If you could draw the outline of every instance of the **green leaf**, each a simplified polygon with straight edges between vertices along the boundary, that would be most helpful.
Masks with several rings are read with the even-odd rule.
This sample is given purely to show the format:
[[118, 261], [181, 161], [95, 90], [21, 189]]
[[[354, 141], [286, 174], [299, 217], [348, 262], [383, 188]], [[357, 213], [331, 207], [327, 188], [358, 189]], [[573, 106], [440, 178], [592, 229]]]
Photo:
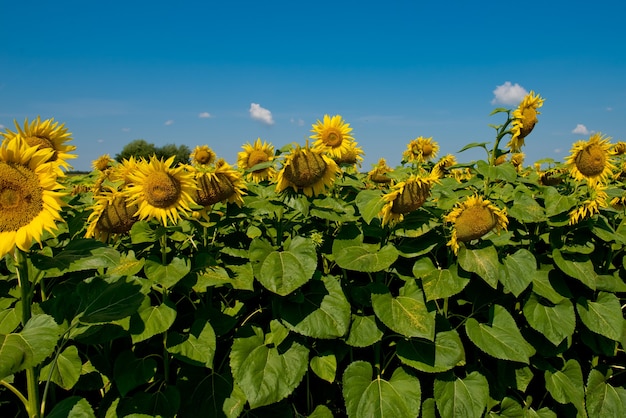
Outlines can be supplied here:
[[382, 336], [384, 335], [383, 331], [378, 328], [374, 315], [365, 316], [357, 315], [352, 315], [352, 321], [347, 339], [346, 340], [346, 344], [353, 347], [368, 347], [381, 340]]
[[467, 150], [473, 148], [480, 147], [484, 149], [487, 151], [486, 145], [490, 144], [490, 142], [485, 142], [477, 143], [479, 142], [474, 142], [466, 145], [458, 151], [459, 153]]
[[589, 330], [606, 337], [614, 341], [620, 341], [624, 325], [624, 320], [620, 302], [615, 294], [600, 291], [595, 302], [589, 301], [583, 298], [579, 298], [576, 303], [576, 309], [583, 323]]
[[505, 289], [511, 292], [517, 297], [525, 290], [532, 281], [532, 279], [537, 269], [536, 259], [531, 252], [525, 249], [520, 249], [513, 254], [506, 257], [503, 261], [503, 267], [500, 271], [499, 278]]
[[597, 369], [592, 369], [589, 374], [587, 383], [586, 394], [586, 406], [589, 417], [610, 417], [621, 418], [626, 410], [626, 389], [622, 387], [615, 387], [606, 382], [611, 376], [610, 371], [606, 376]]
[[176, 310], [171, 301], [167, 299], [161, 304], [157, 306], [149, 305], [150, 301], [146, 298], [147, 304], [131, 317], [130, 322], [130, 331], [133, 344], [146, 340], [158, 334], [164, 333], [172, 326], [177, 315]]
[[543, 304], [535, 293], [531, 293], [523, 308], [523, 312], [530, 326], [542, 334], [553, 344], [557, 346], [566, 338], [574, 334], [576, 324], [576, 317], [573, 305], [569, 299], [563, 299], [558, 303], [551, 306]]
[[466, 287], [470, 280], [459, 276], [457, 265], [452, 265], [450, 269], [435, 269], [431, 271], [422, 278], [422, 284], [427, 301], [447, 298], [455, 295], [461, 292]]
[[508, 211], [508, 215], [524, 223], [533, 223], [542, 222], [546, 220], [544, 209], [540, 206], [534, 198], [526, 194], [521, 194], [515, 201], [513, 205]]
[[132, 390], [148, 382], [155, 376], [157, 369], [157, 364], [155, 359], [149, 357], [141, 358], [136, 357], [132, 351], [126, 350], [116, 357], [113, 369], [113, 379], [121, 395], [124, 396]]
[[121, 256], [118, 264], [112, 267], [107, 270], [107, 274], [111, 276], [117, 275], [124, 276], [133, 276], [139, 273], [142, 269], [145, 263], [144, 259], [136, 260], [134, 251], [131, 250]]
[[466, 271], [475, 273], [494, 289], [497, 288], [500, 267], [502, 267], [499, 262], [497, 250], [492, 244], [483, 248], [475, 249], [468, 249], [464, 246], [461, 247], [459, 251], [458, 258], [459, 265]]
[[499, 305], [493, 305], [491, 309], [491, 318], [489, 323], [479, 323], [475, 318], [470, 318], [466, 321], [465, 326], [466, 332], [470, 340], [480, 349], [486, 353], [498, 359], [516, 361], [528, 364], [530, 356], [534, 355], [535, 349], [522, 336], [515, 321], [509, 312], [503, 307]]
[[480, 417], [485, 409], [489, 398], [489, 386], [486, 377], [475, 371], [468, 374], [464, 379], [454, 378], [449, 380], [435, 379], [434, 388], [434, 396], [438, 411], [444, 417]]
[[344, 294], [337, 277], [327, 276], [319, 280], [311, 280], [302, 291], [305, 299], [301, 302], [287, 301], [280, 304], [279, 312], [285, 326], [296, 332], [309, 337], [330, 339], [344, 336], [348, 332], [351, 316], [351, 307]]
[[230, 364], [235, 383], [239, 386], [244, 393], [252, 409], [278, 402], [292, 393], [295, 388], [299, 385], [307, 370], [309, 350], [305, 347], [294, 341], [287, 350], [279, 351], [276, 346], [265, 345], [263, 331], [257, 327], [252, 327], [254, 334], [249, 337], [235, 338], [230, 353]]
[[0, 311], [0, 334], [9, 334], [17, 329], [21, 322], [20, 316], [21, 314], [21, 310], [18, 310], [16, 306], [15, 308], [10, 308]]
[[155, 232], [147, 221], [138, 221], [133, 224], [130, 232], [131, 242], [134, 244], [151, 243], [155, 243], [158, 239], [158, 238]]
[[166, 289], [170, 289], [191, 271], [191, 264], [188, 259], [184, 258], [174, 257], [169, 264], [162, 264], [160, 260], [155, 257], [150, 257], [145, 261], [144, 270], [146, 277], [155, 284], [159, 285]]
[[340, 240], [336, 239], [333, 243], [332, 254], [336, 263], [343, 269], [364, 272], [374, 272], [386, 270], [395, 262], [399, 255], [398, 250], [391, 244], [386, 245], [379, 249], [377, 245], [369, 245], [353, 240]]
[[563, 369], [554, 371], [546, 370], [544, 374], [546, 388], [553, 398], [558, 402], [562, 404], [572, 403], [576, 408], [580, 414], [584, 413], [584, 390], [582, 370], [579, 364], [576, 360], [571, 359], [567, 361]]
[[41, 369], [39, 377], [41, 382], [45, 382], [49, 379], [62, 388], [67, 390], [72, 389], [77, 382], [80, 376], [82, 368], [82, 360], [78, 354], [78, 350], [76, 346], [72, 345], [63, 350], [56, 359], [57, 360], [48, 364]]
[[326, 381], [330, 383], [334, 383], [337, 367], [337, 359], [335, 355], [330, 353], [326, 353], [318, 356], [313, 357], [310, 362], [310, 366], [313, 371], [317, 376]]
[[333, 416], [332, 412], [327, 406], [323, 405], [318, 405], [308, 417], [309, 418], [333, 418]]
[[213, 368], [213, 361], [216, 349], [216, 335], [210, 323], [204, 320], [196, 320], [193, 324], [188, 334], [184, 335], [176, 332], [168, 332], [167, 337], [166, 348], [168, 352], [172, 354], [176, 357], [193, 365], [201, 366], [209, 368]]
[[541, 270], [537, 270], [532, 277], [532, 282], [533, 284], [532, 291], [554, 304], [557, 304], [566, 299], [567, 299], [564, 295], [560, 294], [554, 287], [549, 278], [551, 269], [549, 270]]
[[569, 254], [565, 255], [558, 249], [556, 248], [551, 252], [556, 265], [565, 274], [580, 281], [592, 290], [596, 290], [596, 284], [597, 276], [592, 262], [588, 256], [577, 254]]
[[382, 191], [378, 190], [362, 190], [357, 195], [355, 199], [355, 203], [364, 221], [369, 225], [373, 219], [377, 217], [385, 202], [381, 199], [382, 195]]
[[568, 195], [564, 195], [559, 192], [556, 188], [552, 187], [545, 187], [543, 191], [546, 216], [551, 217], [565, 212], [569, 212], [576, 205], [576, 200], [572, 196]]
[[317, 253], [314, 243], [309, 239], [299, 236], [295, 236], [285, 251], [272, 251], [262, 260], [260, 268], [256, 274], [256, 277], [265, 288], [279, 295], [284, 296], [299, 288], [310, 280], [317, 267]]
[[372, 306], [377, 317], [388, 327], [392, 330], [406, 337], [421, 337], [432, 341], [434, 339], [435, 325], [435, 312], [429, 312], [424, 299], [424, 294], [416, 284], [414, 280], [410, 280], [401, 288], [398, 296], [394, 298], [385, 286], [372, 289]]
[[35, 266], [42, 270], [46, 270], [46, 277], [58, 277], [65, 273], [87, 270], [113, 267], [119, 264], [120, 258], [119, 252], [103, 243], [99, 241], [90, 239], [72, 239], [63, 249], [62, 251], [52, 257], [48, 257], [41, 253], [35, 253], [31, 258]]
[[355, 418], [365, 417], [374, 418], [392, 417], [397, 418], [414, 418], [420, 414], [421, 390], [419, 379], [409, 375], [401, 368], [397, 368], [388, 381], [383, 379], [379, 376], [373, 376], [373, 369], [370, 363], [363, 361], [355, 361], [346, 368], [342, 378], [344, 398], [348, 417]]
[[418, 370], [429, 373], [435, 373], [449, 370], [457, 366], [461, 366], [465, 365], [465, 351], [461, 340], [456, 330], [444, 331], [436, 333], [434, 342], [428, 341], [421, 339], [405, 339], [398, 341], [396, 352], [401, 362]]
[[131, 281], [127, 282], [125, 278], [118, 278], [109, 280], [105, 280], [99, 277], [94, 277], [93, 279], [79, 283], [77, 287], [77, 292], [80, 298], [80, 305], [82, 313], [78, 320], [83, 323], [104, 323], [122, 319], [136, 312], [139, 307], [144, 300], [144, 296], [141, 292], [141, 286]]
[[87, 400], [78, 396], [71, 396], [55, 404], [54, 408], [46, 415], [46, 418], [96, 418], [95, 414], [91, 406]]
[[38, 314], [31, 317], [24, 327], [21, 332], [4, 335], [0, 335], [0, 380], [17, 372], [40, 364], [49, 356], [53, 353], [61, 332], [60, 328], [51, 316], [43, 314]]
[[230, 396], [225, 400], [223, 404], [222, 409], [227, 418], [238, 418], [243, 410], [245, 406], [247, 400], [245, 394], [238, 385], [235, 384], [232, 391]]

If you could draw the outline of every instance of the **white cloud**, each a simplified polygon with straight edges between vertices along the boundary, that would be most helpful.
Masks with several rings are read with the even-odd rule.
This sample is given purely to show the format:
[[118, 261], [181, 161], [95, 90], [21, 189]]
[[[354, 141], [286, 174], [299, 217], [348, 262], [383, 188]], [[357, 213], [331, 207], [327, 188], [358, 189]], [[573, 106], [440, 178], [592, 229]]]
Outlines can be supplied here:
[[492, 105], [498, 104], [511, 105], [517, 105], [528, 93], [524, 88], [517, 83], [513, 84], [507, 80], [503, 85], [498, 85], [494, 91], [494, 99], [491, 101]]
[[607, 106], [606, 111], [610, 112], [614, 109], [612, 107], [608, 107]]
[[586, 126], [582, 124], [577, 124], [577, 125], [572, 131], [572, 133], [576, 134], [587, 135], [590, 133]]
[[304, 126], [305, 123], [303, 119], [297, 118], [299, 119], [291, 118], [290, 121], [292, 124], [296, 124], [298, 126]]
[[105, 142], [104, 139], [97, 139], [97, 143], [104, 143]]
[[213, 116], [208, 112], [202, 112], [200, 113], [199, 113], [198, 117], [201, 118], [210, 118]]
[[164, 123], [165, 126], [169, 126], [173, 124], [174, 124], [174, 120], [170, 120], [172, 119], [168, 120]]
[[271, 113], [269, 110], [262, 107], [256, 103], [252, 103], [249, 110], [251, 118], [259, 121], [265, 124], [269, 125], [273, 125], [274, 121]]
[[129, 128], [122, 128], [122, 130], [121, 128], [122, 132], [129, 132], [132, 130]]
[[0, 129], [5, 129], [5, 126], [1, 124], [0, 125]]

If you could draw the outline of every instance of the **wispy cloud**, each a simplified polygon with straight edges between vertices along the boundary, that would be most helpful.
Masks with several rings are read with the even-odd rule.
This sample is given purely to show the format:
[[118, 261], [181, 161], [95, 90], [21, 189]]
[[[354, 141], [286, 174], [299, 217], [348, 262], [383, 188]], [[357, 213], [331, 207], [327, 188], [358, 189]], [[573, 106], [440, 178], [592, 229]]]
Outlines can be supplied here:
[[606, 108], [606, 111], [610, 112], [614, 109], [613, 108], [609, 106], [609, 107]]
[[104, 143], [105, 142], [104, 139], [97, 139], [97, 143]]
[[208, 112], [202, 112], [200, 113], [199, 113], [198, 117], [201, 118], [210, 118], [213, 116]]
[[0, 129], [5, 129], [5, 126], [2, 124], [0, 124]]
[[273, 125], [274, 121], [271, 113], [269, 110], [262, 107], [256, 103], [251, 103], [249, 111], [250, 115], [252, 119], [256, 120], [268, 125]]
[[305, 123], [303, 119], [299, 118], [298, 119], [292, 118], [290, 120], [291, 123], [296, 125], [299, 126], [304, 126]]
[[587, 135], [590, 133], [586, 126], [582, 124], [577, 124], [577, 125], [572, 131], [572, 133], [576, 134]]
[[129, 128], [125, 127], [120, 130], [123, 132], [129, 132], [132, 130]]
[[497, 86], [493, 92], [495, 97], [491, 100], [492, 105], [498, 104], [511, 105], [517, 105], [528, 93], [526, 89], [525, 89], [517, 83], [513, 84], [507, 80], [504, 84]]
[[170, 119], [170, 120], [165, 121], [164, 125], [167, 126], [173, 125], [174, 124], [174, 120]]

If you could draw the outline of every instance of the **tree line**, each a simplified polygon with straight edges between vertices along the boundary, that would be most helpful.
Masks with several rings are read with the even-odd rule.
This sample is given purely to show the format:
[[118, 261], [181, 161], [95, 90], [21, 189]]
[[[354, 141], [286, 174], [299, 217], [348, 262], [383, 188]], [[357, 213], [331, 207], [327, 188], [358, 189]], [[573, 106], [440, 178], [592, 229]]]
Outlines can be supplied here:
[[131, 157], [149, 159], [152, 155], [156, 155], [156, 157], [166, 159], [172, 156], [175, 157], [173, 165], [189, 163], [189, 158], [191, 151], [186, 145], [167, 144], [159, 147], [152, 143], [150, 143], [143, 139], [136, 139], [125, 145], [121, 152], [115, 155], [115, 160], [120, 162]]

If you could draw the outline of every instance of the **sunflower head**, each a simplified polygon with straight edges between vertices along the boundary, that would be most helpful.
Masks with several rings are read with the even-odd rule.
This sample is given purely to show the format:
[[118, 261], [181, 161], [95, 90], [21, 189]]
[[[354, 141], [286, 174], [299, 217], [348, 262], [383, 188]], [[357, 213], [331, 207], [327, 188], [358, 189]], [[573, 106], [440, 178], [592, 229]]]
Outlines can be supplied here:
[[297, 192], [301, 191], [307, 196], [311, 197], [319, 195], [328, 187], [332, 186], [340, 170], [336, 162], [330, 158], [319, 148], [309, 148], [308, 143], [304, 149], [298, 146], [289, 153], [284, 160], [283, 165], [277, 176], [277, 181], [276, 192], [279, 193], [290, 187]]
[[111, 166], [112, 162], [113, 162], [110, 157], [109, 154], [104, 154], [102, 155], [92, 162], [92, 167], [96, 170], [100, 171], [104, 171]]
[[216, 155], [212, 149], [206, 145], [196, 146], [190, 155], [191, 164], [203, 166], [212, 164], [216, 160]]
[[610, 138], [602, 136], [600, 133], [593, 133], [588, 141], [577, 141], [571, 149], [571, 153], [566, 162], [570, 170], [570, 174], [578, 181], [586, 180], [591, 187], [599, 182], [605, 182], [615, 168], [611, 162], [610, 143], [609, 145]]
[[612, 153], [615, 155], [622, 155], [626, 153], [626, 142], [620, 141], [619, 140], [612, 148]]
[[340, 158], [349, 151], [350, 143], [355, 140], [351, 134], [352, 130], [349, 124], [344, 121], [341, 115], [330, 116], [325, 114], [322, 121], [318, 120], [316, 124], [312, 125], [312, 132], [315, 134], [309, 137], [315, 141], [313, 147], [324, 151], [334, 158]]
[[58, 228], [56, 222], [63, 220], [60, 214], [61, 207], [64, 203], [60, 198], [66, 194], [58, 191], [63, 188], [57, 181], [58, 166], [52, 160], [54, 153], [52, 149], [29, 146], [23, 139], [18, 137], [3, 143], [0, 147], [0, 257], [12, 251], [16, 246], [24, 251], [28, 251], [33, 240], [40, 242], [45, 231], [52, 232]]
[[208, 171], [197, 171], [196, 176], [197, 191], [196, 194], [196, 202], [200, 205], [207, 207], [220, 202], [228, 202], [235, 203], [240, 207], [243, 203], [243, 196], [245, 193], [245, 186], [241, 174], [220, 158], [215, 165], [215, 169]]
[[376, 166], [374, 166], [372, 170], [368, 173], [368, 179], [374, 183], [383, 184], [387, 184], [392, 182], [391, 178], [387, 176], [387, 172], [388, 173], [394, 170], [388, 166], [384, 158], [380, 158]]
[[505, 209], [500, 209], [489, 201], [480, 196], [475, 195], [467, 198], [462, 202], [458, 203], [449, 214], [444, 217], [444, 222], [453, 224], [451, 240], [447, 244], [456, 254], [460, 247], [458, 242], [467, 242], [480, 238], [489, 232], [494, 229], [499, 230], [507, 228], [508, 220]]
[[438, 143], [432, 140], [432, 137], [426, 138], [421, 136], [407, 143], [407, 148], [403, 153], [403, 161], [406, 162], [419, 164], [431, 160], [435, 158], [439, 149]]
[[129, 232], [132, 226], [137, 220], [136, 214], [138, 208], [135, 204], [128, 206], [124, 194], [114, 189], [109, 189], [100, 193], [94, 197], [95, 202], [93, 210], [88, 219], [88, 225], [85, 238], [94, 238], [106, 242], [112, 237], [122, 235]]
[[432, 176], [426, 177], [411, 176], [408, 180], [394, 185], [391, 191], [381, 198], [386, 202], [379, 214], [382, 216], [382, 225], [390, 224], [392, 226], [403, 220], [405, 215], [418, 209], [424, 204], [430, 195], [430, 191], [433, 184], [437, 182], [437, 178]]
[[507, 146], [509, 148], [514, 152], [519, 152], [524, 144], [525, 137], [529, 135], [538, 121], [537, 115], [541, 114], [536, 110], [543, 105], [544, 99], [537, 95], [532, 91], [523, 98], [518, 107], [513, 113], [513, 119], [511, 131], [511, 138]]
[[443, 178], [444, 175], [449, 172], [449, 169], [457, 163], [456, 159], [452, 154], [447, 154], [438, 161], [434, 166], [432, 170], [432, 175], [439, 179]]
[[[243, 170], [250, 170], [254, 167], [260, 164], [269, 162], [274, 159], [274, 147], [270, 144], [263, 142], [262, 143], [259, 137], [252, 146], [249, 142], [241, 147], [245, 150], [238, 153], [237, 167]], [[246, 178], [255, 182], [258, 183], [265, 180], [270, 180], [274, 178], [276, 171], [272, 165], [251, 171], [246, 174]]]
[[72, 168], [65, 160], [76, 158], [76, 155], [69, 153], [77, 148], [66, 143], [73, 138], [64, 125], [54, 121], [54, 118], [43, 120], [38, 116], [36, 119], [29, 123], [28, 119], [25, 119], [23, 128], [15, 121], [17, 132], [13, 132], [7, 129], [5, 133], [1, 133], [7, 141], [20, 136], [29, 146], [35, 146], [41, 149], [49, 149], [53, 151], [50, 161], [65, 169]]
[[351, 141], [348, 145], [347, 149], [342, 153], [340, 157], [334, 157], [335, 162], [340, 165], [356, 166], [360, 166], [363, 159], [362, 155], [364, 154], [362, 148], [358, 146], [356, 141]]
[[599, 213], [599, 209], [607, 207], [608, 196], [606, 192], [606, 186], [598, 183], [587, 186], [587, 197], [583, 202], [583, 203], [569, 213], [569, 224], [572, 225], [576, 224], [582, 220], [592, 216], [595, 214]]

